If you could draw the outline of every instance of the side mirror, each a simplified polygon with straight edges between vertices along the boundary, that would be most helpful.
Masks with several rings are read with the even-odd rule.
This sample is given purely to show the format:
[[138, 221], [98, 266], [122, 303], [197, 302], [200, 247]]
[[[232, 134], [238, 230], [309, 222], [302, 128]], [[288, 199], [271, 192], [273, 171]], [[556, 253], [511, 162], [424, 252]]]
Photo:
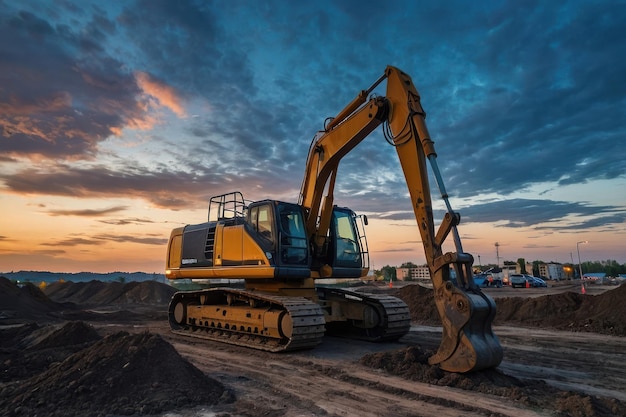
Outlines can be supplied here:
[[363, 220], [364, 224], [364, 225], [368, 225], [368, 219], [366, 215], [362, 215]]

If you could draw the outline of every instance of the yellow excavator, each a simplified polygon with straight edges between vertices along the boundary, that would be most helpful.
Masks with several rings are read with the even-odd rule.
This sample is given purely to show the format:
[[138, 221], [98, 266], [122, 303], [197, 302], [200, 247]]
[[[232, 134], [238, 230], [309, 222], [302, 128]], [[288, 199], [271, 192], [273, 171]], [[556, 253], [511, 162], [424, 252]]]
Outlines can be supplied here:
[[[383, 74], [368, 90], [364, 90], [314, 137], [310, 147], [298, 204], [273, 200], [247, 201], [239, 191], [210, 198], [207, 222], [173, 229], [169, 240], [166, 263], [166, 277], [171, 280], [239, 279], [245, 281], [245, 288], [220, 287], [175, 293], [169, 305], [169, 323], [174, 333], [275, 352], [315, 347], [326, 334], [373, 341], [394, 341], [405, 335], [410, 329], [410, 310], [400, 298], [382, 294], [367, 294], [320, 283], [325, 279], [363, 278], [369, 271], [369, 255], [364, 230], [367, 218], [334, 204], [333, 194], [340, 160], [382, 123], [385, 138], [396, 149], [406, 181], [432, 281], [435, 301], [443, 326], [441, 345], [429, 361], [446, 371], [462, 373], [496, 367], [502, 361], [502, 348], [491, 327], [496, 310], [495, 301], [475, 285], [472, 272], [473, 257], [463, 251], [457, 227], [461, 216], [452, 210], [436, 160], [436, 152], [425, 123], [425, 115], [418, 92], [409, 75], [389, 65]], [[436, 233], [434, 223], [426, 160], [428, 160], [447, 210]], [[452, 231], [456, 252], [443, 253], [442, 245]], [[373, 90], [386, 79], [386, 97], [372, 94]]]

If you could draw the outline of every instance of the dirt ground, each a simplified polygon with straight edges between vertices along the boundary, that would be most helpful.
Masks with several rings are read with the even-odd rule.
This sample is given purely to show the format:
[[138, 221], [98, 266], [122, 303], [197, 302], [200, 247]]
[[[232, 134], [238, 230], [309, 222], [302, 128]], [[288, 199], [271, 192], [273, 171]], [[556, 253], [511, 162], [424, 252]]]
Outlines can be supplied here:
[[0, 277], [0, 416], [158, 416], [162, 417], [327, 416], [626, 416], [626, 359], [624, 318], [626, 314], [626, 286], [588, 286], [583, 296], [579, 283], [527, 289], [491, 288], [484, 290], [495, 298], [498, 310], [493, 327], [504, 349], [504, 360], [497, 369], [463, 375], [447, 373], [427, 364], [427, 359], [439, 345], [441, 333], [430, 290], [416, 285], [366, 285], [356, 290], [389, 293], [403, 299], [410, 306], [413, 324], [410, 333], [394, 343], [377, 344], [330, 337], [313, 350], [276, 354], [170, 334], [166, 317], [167, 303], [174, 288], [158, 283], [66, 283], [49, 285], [44, 294], [32, 285], [20, 288]]

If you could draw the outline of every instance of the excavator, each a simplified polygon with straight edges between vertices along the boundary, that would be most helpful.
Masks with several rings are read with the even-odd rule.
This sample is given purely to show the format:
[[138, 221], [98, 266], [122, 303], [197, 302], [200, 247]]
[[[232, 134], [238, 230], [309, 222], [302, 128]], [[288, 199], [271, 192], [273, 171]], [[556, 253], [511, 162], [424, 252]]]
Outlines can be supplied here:
[[[177, 228], [171, 231], [166, 257], [166, 277], [170, 280], [191, 280], [232, 279], [245, 282], [243, 288], [228, 286], [176, 292], [169, 303], [168, 320], [173, 333], [274, 352], [311, 348], [319, 344], [325, 334], [377, 342], [398, 340], [410, 330], [410, 309], [401, 299], [387, 294], [369, 294], [322, 283], [331, 279], [364, 278], [369, 272], [369, 251], [364, 232], [367, 218], [334, 203], [334, 190], [340, 160], [382, 124], [385, 139], [396, 149], [405, 178], [430, 273], [436, 306], [442, 322], [442, 338], [439, 348], [429, 359], [429, 363], [449, 372], [464, 373], [497, 367], [503, 358], [502, 348], [491, 327], [496, 311], [496, 303], [475, 284], [472, 271], [473, 256], [463, 251], [458, 230], [461, 215], [453, 211], [437, 164], [435, 148], [425, 123], [426, 115], [411, 77], [396, 67], [388, 66], [371, 87], [362, 91], [336, 117], [327, 119], [324, 128], [313, 137], [308, 155], [298, 203], [271, 200], [247, 201], [239, 190], [210, 198], [207, 222]], [[446, 213], [435, 232], [427, 159], [446, 207]], [[456, 252], [443, 252], [444, 242], [452, 234]], [[386, 96], [371, 94], [386, 79]]]

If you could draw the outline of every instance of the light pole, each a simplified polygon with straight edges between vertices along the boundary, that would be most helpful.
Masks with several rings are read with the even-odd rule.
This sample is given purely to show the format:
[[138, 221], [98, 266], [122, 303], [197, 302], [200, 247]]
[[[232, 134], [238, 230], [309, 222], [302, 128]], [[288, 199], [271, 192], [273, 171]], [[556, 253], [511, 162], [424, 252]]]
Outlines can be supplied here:
[[582, 281], [582, 266], [580, 256], [579, 248], [579, 244], [586, 244], [589, 242], [587, 241], [580, 241], [576, 243], [577, 249], [577, 250], [579, 265], [579, 270], [580, 278]]
[[497, 265], [495, 266], [499, 267], [499, 248], [500, 244], [497, 242], [495, 242], [496, 253], [497, 259]]

